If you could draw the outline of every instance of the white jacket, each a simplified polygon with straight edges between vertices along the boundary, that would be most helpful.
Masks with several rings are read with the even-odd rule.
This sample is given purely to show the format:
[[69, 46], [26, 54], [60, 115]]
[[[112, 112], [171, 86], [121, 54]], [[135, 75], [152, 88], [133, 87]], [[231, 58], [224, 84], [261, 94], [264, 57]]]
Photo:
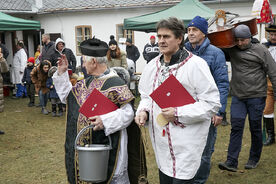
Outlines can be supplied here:
[[[152, 143], [155, 154], [158, 167], [162, 172], [171, 177], [186, 180], [192, 179], [195, 175], [200, 165], [201, 160], [201, 156], [205, 147], [209, 128], [212, 116], [220, 109], [220, 101], [219, 92], [206, 62], [201, 58], [190, 53], [190, 59], [182, 66], [175, 64], [169, 67], [169, 69], [175, 69], [180, 66], [177, 71], [175, 70], [172, 73], [193, 97], [197, 101], [193, 104], [186, 105], [181, 107], [177, 107], [177, 115], [179, 123], [186, 126], [183, 128], [172, 123], [169, 123], [169, 132], [170, 136], [168, 138], [168, 130], [164, 127], [159, 126], [156, 121], [156, 117], [161, 111], [160, 107], [154, 102], [149, 95], [158, 87], [159, 83], [157, 81], [154, 88], [154, 80], [157, 76], [160, 81], [161, 71], [166, 67], [161, 65], [159, 61], [160, 56], [154, 59], [146, 65], [141, 77], [139, 84], [139, 91], [141, 95], [141, 100], [137, 111], [137, 115], [140, 111], [145, 110], [149, 112], [149, 130]], [[169, 71], [164, 76], [169, 77]], [[169, 144], [169, 138], [170, 138], [172, 147]], [[161, 68], [158, 73], [157, 68]], [[162, 135], [165, 130], [165, 136]]]
[[14, 56], [14, 58], [12, 64], [11, 73], [12, 71], [12, 83], [15, 84], [20, 84], [23, 77], [24, 70], [27, 65], [27, 56], [25, 51], [22, 47], [20, 50], [18, 50]]

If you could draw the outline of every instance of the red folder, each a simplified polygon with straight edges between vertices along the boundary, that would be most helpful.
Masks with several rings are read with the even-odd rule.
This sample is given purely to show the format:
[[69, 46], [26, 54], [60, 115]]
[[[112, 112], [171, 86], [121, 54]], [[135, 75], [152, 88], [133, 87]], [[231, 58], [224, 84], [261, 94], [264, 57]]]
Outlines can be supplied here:
[[155, 89], [151, 95], [150, 93], [151, 98], [158, 104], [160, 108], [176, 107], [183, 106], [189, 104], [195, 103], [195, 101], [191, 95], [189, 93], [183, 86], [175, 77], [174, 75], [170, 75], [156, 90]]
[[79, 112], [86, 116], [87, 118], [99, 115], [102, 115], [116, 110], [118, 107], [111, 101], [105, 96], [96, 89], [93, 89], [92, 93], [90, 95], [83, 104], [79, 110]]

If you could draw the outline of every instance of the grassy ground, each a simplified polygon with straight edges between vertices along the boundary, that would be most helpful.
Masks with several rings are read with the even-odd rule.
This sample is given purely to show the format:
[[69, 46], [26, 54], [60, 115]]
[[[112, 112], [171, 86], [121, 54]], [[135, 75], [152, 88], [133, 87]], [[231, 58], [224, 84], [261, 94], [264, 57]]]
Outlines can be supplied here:
[[[65, 132], [65, 117], [51, 117], [51, 115], [42, 115], [39, 108], [33, 107], [31, 108], [27, 107], [28, 99], [13, 100], [9, 98], [5, 98], [5, 111], [0, 114], [0, 130], [4, 130], [6, 134], [0, 136], [0, 184], [60, 184], [67, 183], [66, 178], [64, 162], [64, 150], [63, 148]], [[265, 184], [272, 184], [276, 183], [276, 145], [268, 147], [264, 147], [261, 160], [259, 165], [256, 169], [248, 171], [243, 169], [244, 165], [247, 161], [250, 147], [250, 135], [247, 122], [245, 129], [242, 150], [239, 159], [239, 171], [236, 173], [231, 173], [219, 170], [217, 164], [226, 159], [228, 145], [230, 132], [230, 126], [223, 127], [219, 126], [215, 153], [213, 153], [211, 174], [207, 183], [208, 184], [256, 184], [260, 183]], [[153, 152], [152, 151], [150, 140], [148, 138], [147, 145], [147, 153], [148, 177], [151, 184], [158, 184], [158, 175]]]

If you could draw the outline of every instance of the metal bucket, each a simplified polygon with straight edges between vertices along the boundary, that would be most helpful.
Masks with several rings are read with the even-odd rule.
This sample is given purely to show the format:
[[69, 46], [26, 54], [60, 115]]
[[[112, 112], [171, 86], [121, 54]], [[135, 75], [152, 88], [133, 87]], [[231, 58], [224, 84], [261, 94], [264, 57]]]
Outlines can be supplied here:
[[84, 181], [93, 182], [97, 183], [100, 182], [105, 181], [107, 178], [107, 173], [109, 157], [109, 153], [112, 148], [112, 144], [110, 136], [108, 136], [109, 140], [109, 145], [98, 144], [94, 144], [83, 146], [77, 145], [78, 140], [85, 130], [89, 128], [93, 128], [95, 126], [93, 125], [89, 125], [81, 130], [78, 134], [75, 140], [75, 148], [78, 152], [79, 167], [79, 171], [80, 179]]

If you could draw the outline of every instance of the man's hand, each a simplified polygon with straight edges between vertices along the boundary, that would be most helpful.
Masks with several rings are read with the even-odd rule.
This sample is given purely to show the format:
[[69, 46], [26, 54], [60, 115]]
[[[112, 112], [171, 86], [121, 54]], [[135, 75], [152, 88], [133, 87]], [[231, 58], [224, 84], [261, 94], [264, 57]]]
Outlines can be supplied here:
[[90, 120], [92, 125], [94, 125], [93, 131], [94, 130], [95, 131], [99, 130], [103, 130], [104, 128], [103, 122], [102, 121], [100, 117], [101, 116], [92, 116], [94, 117], [90, 117], [89, 120]]
[[164, 117], [168, 122], [174, 122], [176, 120], [175, 113], [176, 109], [172, 107], [167, 108], [161, 109], [162, 110], [162, 114]]
[[215, 115], [212, 119], [212, 122], [215, 127], [216, 127], [221, 124], [221, 123], [223, 119], [223, 118], [224, 117], [220, 116]]
[[68, 61], [65, 55], [63, 53], [59, 59], [58, 57], [58, 63], [57, 61], [58, 67], [58, 74], [60, 75], [67, 71], [68, 67]]
[[[0, 59], [3, 57], [2, 48], [0, 48]], [[0, 60], [0, 62], [1, 62], [1, 61]]]
[[148, 118], [148, 116], [146, 112], [145, 111], [141, 111], [135, 118], [135, 120], [136, 124], [140, 126], [144, 126], [146, 122], [146, 121]]

